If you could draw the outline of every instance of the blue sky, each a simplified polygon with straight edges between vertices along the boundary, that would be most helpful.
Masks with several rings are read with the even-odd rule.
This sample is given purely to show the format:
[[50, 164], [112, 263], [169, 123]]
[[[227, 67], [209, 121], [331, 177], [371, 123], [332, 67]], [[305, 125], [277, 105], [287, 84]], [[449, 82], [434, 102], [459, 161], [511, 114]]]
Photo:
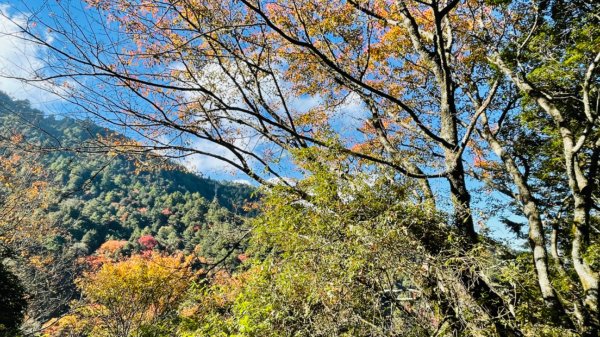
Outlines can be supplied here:
[[[44, 50], [32, 43], [27, 43], [15, 36], [19, 32], [6, 17], [0, 17], [0, 73], [8, 73], [17, 76], [28, 76], [32, 70], [44, 66], [38, 59], [47, 57]], [[78, 109], [74, 106], [55, 96], [42, 88], [27, 85], [15, 80], [0, 77], [0, 89], [15, 98], [22, 99], [29, 99], [34, 106], [48, 113], [52, 113], [61, 116], [81, 116]], [[236, 171], [227, 165], [215, 159], [198, 156], [194, 156], [185, 159], [183, 163], [192, 170], [200, 172], [206, 176], [218, 179], [250, 181], [244, 174]], [[55, 19], [51, 10], [38, 11], [39, 7], [49, 3], [45, 1], [0, 1], [0, 10], [3, 14], [21, 25], [27, 25], [29, 13], [36, 13], [42, 21], [48, 20], [50, 22]], [[332, 127], [340, 133], [352, 136], [362, 119], [367, 116], [364, 106], [356, 97], [349, 97], [339, 113], [332, 123]], [[60, 5], [67, 6], [73, 11], [75, 20], [81, 21], [81, 29], [94, 29], [94, 20], [99, 18], [93, 16], [93, 12], [86, 9], [87, 5], [77, 0], [63, 0]], [[485, 195], [474, 193], [473, 205], [478, 209], [485, 209], [492, 200], [502, 200], [501, 196], [496, 193]], [[492, 217], [485, 225], [494, 232], [496, 237], [513, 238], [499, 223], [497, 217]], [[307, 109], [320, 103], [321, 99], [317, 97], [303, 96], [290, 103], [301, 109]], [[279, 166], [285, 176], [299, 178], [299, 173], [295, 171], [286, 154], [283, 155]], [[433, 187], [439, 196], [448, 196], [448, 185], [443, 179], [436, 179], [431, 181]], [[198, 142], [195, 146], [229, 156], [221, 149], [216, 149], [214, 144]], [[442, 209], [450, 209], [450, 201], [442, 198], [438, 201]], [[470, 189], [480, 188], [481, 184], [470, 179], [469, 184]], [[53, 40], [53, 33], [40, 30], [43, 36], [48, 39]], [[487, 218], [486, 214], [475, 213], [476, 219]], [[116, 130], [136, 138], [128, 130]], [[34, 25], [38, 22], [28, 22]]]

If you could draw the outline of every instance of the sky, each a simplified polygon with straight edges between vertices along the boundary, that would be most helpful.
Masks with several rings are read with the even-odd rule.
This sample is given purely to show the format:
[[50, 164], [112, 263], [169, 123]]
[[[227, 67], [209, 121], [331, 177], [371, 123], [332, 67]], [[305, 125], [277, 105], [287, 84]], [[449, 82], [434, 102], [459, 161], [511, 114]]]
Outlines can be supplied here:
[[[19, 28], [15, 26], [12, 20], [21, 25], [25, 25], [27, 21], [27, 17], [16, 9], [13, 2], [0, 1], [0, 13], [5, 14], [0, 16], [0, 73], [15, 76], [27, 76], [35, 69], [39, 68], [41, 65], [37, 59], [43, 55], [43, 51], [41, 47], [32, 43], [27, 43], [18, 37]], [[37, 107], [41, 107], [51, 102], [56, 102], [58, 98], [44, 89], [25, 84], [18, 80], [0, 77], [0, 90], [17, 99], [28, 99]]]
[[[36, 20], [51, 22], [55, 19], [51, 10], [46, 10], [48, 2], [44, 0], [22, 1], [12, 1], [0, 0], [0, 60], [0, 75], [12, 77], [31, 77], [34, 70], [45, 67], [43, 61], [50, 58], [42, 47], [32, 42], [26, 42], [19, 35], [20, 29], [15, 24], [23, 26], [36, 26], [47, 41], [54, 41], [53, 33], [39, 29], [41, 25]], [[17, 79], [0, 76], [0, 89], [14, 98], [29, 100], [33, 106], [47, 113], [68, 117], [80, 116], [74, 107], [45, 89], [57, 89], [47, 84], [41, 83], [34, 86], [22, 82]], [[183, 158], [180, 162], [189, 169], [218, 179], [237, 180], [241, 181], [249, 179], [242, 173], [238, 172], [229, 165], [217, 159], [205, 156], [194, 155]], [[361, 101], [351, 94], [339, 108], [335, 118], [331, 120], [331, 124], [341, 135], [354, 133], [366, 116]], [[73, 9], [81, 29], [94, 29], [93, 20], [87, 16], [93, 15], [93, 11], [88, 11], [86, 5], [77, 0], [62, 0], [61, 5]], [[229, 159], [236, 159], [230, 152], [207, 141], [197, 139], [192, 141], [194, 146], [203, 151], [217, 154]], [[302, 96], [288, 102], [292, 108], [307, 110], [321, 103], [323, 99], [313, 96]], [[223, 79], [213, 72], [209, 79], [225, 93], [231, 89]], [[287, 170], [286, 175], [290, 177], [299, 177], [285, 155], [281, 159], [280, 166]], [[117, 131], [136, 139], [136, 135], [125, 129], [117, 129]], [[170, 139], [166, 136], [160, 140], [169, 143], [177, 142], [176, 138]], [[257, 140], [249, 140], [247, 146], [256, 146]], [[33, 12], [37, 18], [32, 20], [28, 19]]]
[[[37, 8], [47, 2], [46, 0], [22, 1], [12, 1], [0, 0], [0, 59], [0, 74], [16, 77], [30, 77], [33, 70], [43, 66], [40, 60], [48, 57], [44, 49], [36, 44], [25, 41], [18, 36], [19, 30], [10, 20], [20, 25], [28, 25], [28, 13], [36, 13], [43, 19], [52, 20], [52, 12], [37, 12]], [[76, 114], [76, 108], [48, 91], [47, 83], [36, 86], [25, 84], [18, 80], [0, 76], [0, 90], [17, 99], [29, 99], [33, 106], [47, 113], [51, 113], [60, 116], [71, 116]], [[200, 173], [205, 176], [213, 178], [252, 184], [257, 184], [243, 174], [237, 171], [226, 163], [210, 157], [195, 155], [180, 160], [182, 164], [192, 171]], [[340, 108], [331, 123], [332, 127], [341, 134], [352, 135], [368, 115], [362, 103], [358, 98], [351, 95]], [[301, 109], [308, 109], [321, 103], [322, 99], [317, 96], [301, 96], [290, 102], [292, 106]], [[195, 140], [194, 146], [202, 150], [221, 155], [232, 160], [232, 155], [222, 148], [217, 147], [208, 141]], [[295, 171], [286, 154], [284, 153], [280, 165], [287, 177], [300, 178], [299, 172]], [[498, 237], [513, 238], [510, 234], [504, 231], [496, 218], [486, 224]], [[447, 195], [448, 186], [443, 180], [433, 180], [432, 184], [434, 189], [438, 190], [440, 195]], [[492, 199], [498, 199], [499, 195], [492, 195], [473, 200], [473, 204], [484, 206]], [[77, 0], [62, 0], [70, 5], [74, 5], [81, 13], [85, 12], [85, 5]], [[43, 32], [44, 38], [51, 42], [54, 38], [52, 32]], [[225, 81], [220, 81], [221, 90], [227, 91], [228, 87]], [[449, 207], [449, 200], [440, 200], [442, 207]], [[93, 30], [93, 20], [84, 21], [82, 13], [81, 21], [87, 23]], [[470, 188], [476, 188], [480, 186], [477, 182], [470, 181]], [[478, 218], [485, 218], [485, 214], [481, 214]], [[29, 21], [30, 26], [38, 23]], [[161, 139], [165, 142], [174, 141], [167, 139]], [[117, 130], [128, 135], [127, 131]]]
[[[31, 77], [35, 70], [44, 67], [42, 60], [49, 58], [44, 48], [32, 42], [26, 42], [19, 35], [20, 30], [17, 25], [27, 26], [29, 14], [34, 13], [44, 19], [52, 20], [52, 12], [38, 11], [38, 7], [46, 5], [47, 1], [12, 1], [0, 0], [0, 90], [6, 93], [15, 99], [29, 100], [33, 107], [54, 115], [72, 117], [79, 114], [73, 106], [51, 92], [48, 84], [41, 83], [34, 85], [26, 83], [12, 77]], [[197, 156], [191, 156], [184, 159], [180, 162], [189, 169], [210, 177], [217, 179], [233, 180], [243, 183], [253, 183], [244, 175], [235, 171], [228, 165], [214, 158]], [[233, 157], [221, 150], [215, 152], [214, 145], [207, 142], [198, 142], [197, 146], [202, 149], [208, 149], [219, 154], [223, 154], [229, 158]], [[67, 2], [83, 11], [86, 5], [75, 0]], [[52, 33], [46, 32], [44, 37], [50, 42], [53, 38]], [[123, 133], [128, 133], [124, 130], [116, 130]], [[36, 23], [29, 22], [30, 25]]]

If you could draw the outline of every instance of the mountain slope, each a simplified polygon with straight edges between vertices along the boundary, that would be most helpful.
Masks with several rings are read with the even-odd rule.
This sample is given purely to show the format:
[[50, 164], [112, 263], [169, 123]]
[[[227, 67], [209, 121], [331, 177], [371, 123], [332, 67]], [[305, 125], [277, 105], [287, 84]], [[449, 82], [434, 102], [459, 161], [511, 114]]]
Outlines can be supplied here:
[[[0, 92], [0, 153], [3, 159], [11, 158], [19, 152], [44, 170], [41, 176], [46, 184], [47, 201], [26, 214], [26, 221], [46, 224], [51, 230], [40, 234], [37, 240], [30, 239], [35, 233], [24, 232], [9, 242], [1, 242], [8, 228], [0, 228], [0, 243], [13, 252], [9, 264], [22, 281], [29, 295], [29, 318], [40, 323], [49, 317], [58, 315], [68, 307], [68, 302], [76, 295], [73, 281], [83, 269], [82, 264], [90, 263], [89, 257], [109, 254], [113, 258], [151, 250], [172, 253], [194, 254], [207, 261], [217, 261], [225, 258], [226, 265], [232, 267], [239, 263], [236, 254], [230, 254], [231, 247], [241, 252], [238, 244], [244, 217], [249, 216], [242, 206], [253, 197], [254, 189], [246, 185], [216, 181], [190, 173], [175, 165], [175, 170], [157, 169], [139, 172], [133, 160], [122, 156], [77, 152], [77, 147], [100, 136], [108, 136], [110, 132], [90, 122], [66, 118], [56, 118], [31, 108], [27, 101], [16, 101]], [[24, 166], [14, 174], [25, 177], [31, 173]], [[59, 149], [75, 149], [71, 152]], [[0, 187], [0, 193], [8, 193]]]

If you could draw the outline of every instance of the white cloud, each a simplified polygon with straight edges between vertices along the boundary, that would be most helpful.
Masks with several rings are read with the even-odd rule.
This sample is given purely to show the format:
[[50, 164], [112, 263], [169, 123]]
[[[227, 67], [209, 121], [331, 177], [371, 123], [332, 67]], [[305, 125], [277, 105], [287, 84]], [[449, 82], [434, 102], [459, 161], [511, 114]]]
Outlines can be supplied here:
[[[353, 130], [361, 126], [364, 121], [369, 118], [367, 109], [364, 103], [358, 94], [350, 92], [337, 107], [333, 107], [327, 112], [330, 117], [329, 124], [336, 130], [343, 134], [348, 131]], [[301, 113], [306, 112], [321, 105], [325, 105], [326, 103], [324, 98], [319, 95], [305, 95], [294, 97], [290, 102], [290, 106], [295, 110]]]
[[306, 95], [302, 96], [298, 96], [291, 100], [290, 107], [294, 110], [302, 112], [305, 112], [318, 106], [318, 105], [325, 104], [321, 96], [315, 95]]
[[254, 186], [249, 180], [243, 179], [236, 179], [231, 181], [234, 183], [243, 185]]
[[[277, 91], [277, 87], [270, 76], [263, 78], [257, 83], [253, 82], [245, 83], [245, 79], [252, 78], [244, 67], [236, 64], [223, 64], [209, 63], [190, 68], [186, 68], [182, 62], [173, 62], [168, 69], [181, 71], [185, 73], [191, 69], [192, 74], [182, 75], [180, 85], [192, 87], [202, 86], [212, 92], [230, 107], [247, 108], [240, 89], [252, 100], [259, 101], [256, 97], [256, 85], [260, 87], [262, 96], [272, 111], [279, 112], [285, 120], [284, 111]], [[368, 110], [357, 93], [349, 93], [337, 107], [330, 108], [330, 125], [344, 137], [350, 138], [355, 135], [357, 128], [361, 126], [368, 117]], [[256, 132], [249, 127], [233, 121], [238, 120], [258, 124], [253, 116], [233, 109], [211, 111], [212, 119], [221, 117], [220, 126], [228, 134], [236, 134], [241, 140], [236, 145], [255, 153], [268, 144], [265, 139], [256, 136]], [[285, 82], [279, 74], [275, 76], [280, 79], [279, 85], [285, 94], [289, 94], [287, 103], [293, 115], [302, 114], [326, 104], [324, 97], [317, 95], [293, 95], [289, 88], [290, 83]], [[192, 155], [184, 159], [184, 164], [189, 170], [204, 172], [225, 170], [230, 173], [235, 171], [232, 166], [220, 160], [206, 156]], [[187, 144], [199, 150], [220, 155], [237, 163], [237, 158], [228, 150], [208, 141], [198, 140]], [[208, 109], [220, 106], [213, 98], [202, 93], [190, 91], [184, 95], [189, 102], [200, 103]], [[190, 120], [195, 121], [197, 127], [205, 128], [210, 131], [212, 126], [202, 111], [198, 111], [198, 116]], [[227, 68], [233, 79], [226, 74], [222, 67]], [[261, 170], [260, 164], [253, 169]], [[239, 83], [241, 87], [236, 86], [235, 82]]]
[[[181, 164], [185, 166], [190, 171], [199, 173], [233, 177], [241, 173], [237, 168], [223, 160], [214, 157], [209, 155], [192, 154], [182, 159]], [[185, 146], [196, 150], [218, 156], [235, 163], [241, 163], [236, 155], [227, 148], [213, 142], [203, 139], [193, 139]], [[255, 148], [260, 141], [257, 137], [252, 138], [241, 138], [233, 140], [232, 143], [238, 149], [250, 150], [251, 148]], [[251, 165], [252, 163], [251, 158], [246, 158]]]
[[[234, 167], [222, 160], [206, 155], [192, 154], [194, 155], [187, 156], [182, 162], [183, 165], [191, 171], [205, 173], [226, 173], [230, 174], [234, 173]], [[220, 156], [237, 163], [235, 156], [227, 149], [212, 142], [205, 140], [198, 140], [194, 142], [193, 148], [199, 151], [205, 152]]]
[[364, 103], [358, 94], [352, 91], [345, 99], [343, 104], [339, 107], [341, 112], [354, 118], [364, 118], [366, 111], [366, 107]]
[[[343, 102], [336, 110], [337, 110], [330, 122], [332, 126], [341, 126], [342, 128], [353, 129], [360, 127], [365, 120], [368, 119], [368, 110], [360, 96], [354, 92], [352, 92], [346, 96]], [[347, 130], [341, 130], [342, 132]]]
[[[257, 122], [244, 113], [230, 109], [219, 110], [214, 108], [221, 105], [213, 98], [200, 92], [189, 91], [184, 97], [190, 102], [199, 101], [208, 110], [212, 110], [209, 116], [205, 116], [203, 111], [197, 111], [198, 116], [190, 119], [197, 127], [204, 128], [212, 133], [214, 125], [209, 120], [219, 120], [220, 133], [224, 134], [235, 135], [236, 139], [231, 141], [236, 148], [251, 151], [257, 150], [265, 140], [249, 127], [232, 121], [236, 119], [248, 122]], [[209, 63], [200, 67], [193, 75], [193, 79], [182, 79], [180, 85], [192, 87], [200, 86], [209, 90], [224, 103], [230, 107], [246, 108], [240, 88], [235, 84], [244, 82], [242, 74], [245, 70], [234, 64], [230, 66], [228, 70], [235, 77], [235, 82], [227, 74], [219, 64]], [[206, 155], [199, 155], [195, 154], [186, 157], [181, 163], [190, 170], [205, 173], [211, 172], [232, 175], [239, 172], [230, 164], [222, 160]], [[225, 147], [204, 139], [191, 139], [185, 146], [207, 153], [217, 155], [236, 163], [240, 162], [236, 155]], [[184, 65], [178, 61], [170, 65], [170, 69], [185, 71]], [[272, 89], [268, 82], [260, 83], [261, 89], [268, 93]], [[250, 96], [253, 92], [245, 92]], [[253, 161], [247, 158], [250, 163]]]
[[[193, 172], [206, 174], [211, 173], [233, 175], [234, 167], [222, 160], [206, 155], [195, 154], [190, 151], [185, 153], [175, 149], [155, 150], [156, 153], [167, 157], [176, 158], [177, 162]], [[182, 145], [186, 148], [223, 157], [234, 162], [238, 162], [234, 154], [226, 148], [208, 140], [195, 138], [184, 140], [178, 135], [174, 137], [170, 134], [163, 134], [154, 138], [148, 137], [147, 141], [151, 145], [155, 145], [161, 147], [165, 147]], [[240, 143], [236, 143], [238, 146]]]
[[287, 185], [294, 186], [298, 183], [298, 179], [290, 177], [274, 177], [267, 180], [270, 183], [274, 185]]
[[[57, 95], [52, 94], [50, 84], [46, 83], [39, 83], [35, 86], [23, 82], [9, 77], [14, 77], [31, 78], [37, 69], [41, 69], [44, 65], [41, 59], [44, 54], [43, 47], [37, 44], [23, 40], [21, 30], [18, 26], [26, 26], [28, 19], [26, 14], [14, 12], [10, 6], [6, 4], [0, 4], [0, 90], [17, 99], [27, 99], [31, 101], [33, 105], [41, 105], [47, 102], [54, 101], [58, 99]], [[51, 36], [45, 36], [50, 42]]]

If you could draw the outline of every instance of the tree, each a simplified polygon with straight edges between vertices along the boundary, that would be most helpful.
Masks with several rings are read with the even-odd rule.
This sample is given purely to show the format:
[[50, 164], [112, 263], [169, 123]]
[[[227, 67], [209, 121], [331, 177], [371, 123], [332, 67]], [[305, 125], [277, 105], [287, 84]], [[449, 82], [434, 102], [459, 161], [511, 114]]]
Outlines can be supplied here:
[[309, 202], [281, 187], [267, 191], [262, 205], [263, 213], [251, 223], [253, 232], [247, 253], [250, 257], [239, 271], [231, 275], [216, 274], [193, 301], [188, 302], [182, 311], [185, 323], [181, 329], [193, 331], [194, 336], [236, 335], [250, 336], [450, 336], [462, 325], [464, 334], [471, 336], [490, 336], [502, 334], [499, 318], [491, 316], [469, 293], [459, 280], [463, 269], [470, 269], [475, 263], [488, 280], [493, 280], [494, 291], [513, 304], [514, 319], [506, 319], [504, 326], [514, 325], [526, 335], [570, 336], [571, 331], [553, 326], [540, 311], [530, 309], [543, 305], [536, 283], [531, 258], [526, 254], [517, 254], [492, 242], [487, 243], [502, 252], [493, 252], [481, 246], [468, 257], [462, 253], [459, 231], [444, 224], [444, 216], [427, 205], [416, 205], [410, 200], [413, 184], [400, 181], [390, 184], [394, 174], [389, 170], [377, 173], [378, 179], [369, 180], [359, 176], [339, 176], [338, 171], [348, 164], [347, 158], [330, 156], [308, 161], [300, 164], [312, 174], [297, 183], [311, 191], [314, 197]]
[[[176, 316], [177, 309], [190, 284], [191, 272], [180, 256], [161, 256], [156, 253], [146, 256], [133, 256], [125, 261], [104, 263], [98, 270], [86, 273], [77, 283], [83, 298], [73, 306], [73, 313], [65, 318], [50, 322], [48, 332], [60, 337], [68, 331], [86, 331], [86, 336], [113, 336], [118, 337], [170, 335], [175, 326], [172, 321]], [[78, 318], [73, 320], [73, 315]]]
[[[391, 185], [389, 171], [378, 179], [369, 181], [361, 176], [341, 177], [336, 173], [341, 158], [320, 158], [319, 164], [307, 163], [305, 168], [314, 174], [298, 183], [309, 188], [316, 197], [309, 202], [303, 202], [296, 196], [279, 187], [270, 192], [264, 201], [264, 214], [255, 220], [249, 253], [254, 263], [240, 276], [243, 280], [240, 293], [233, 302], [231, 311], [235, 325], [243, 335], [296, 336], [332, 335], [341, 336], [384, 336], [388, 335], [421, 336], [434, 334], [438, 328], [448, 328], [441, 316], [436, 316], [436, 310], [445, 311], [435, 300], [429, 302], [426, 298], [434, 295], [435, 290], [429, 287], [429, 282], [439, 270], [431, 247], [444, 245], [444, 229], [435, 232], [440, 220], [431, 208], [404, 203], [409, 197], [410, 185], [404, 186], [397, 182]], [[453, 317], [459, 320], [464, 319], [472, 308], [467, 298], [463, 298], [463, 317]], [[430, 247], [424, 247], [414, 236], [422, 235], [428, 238]], [[484, 326], [490, 323], [489, 317], [480, 316]], [[482, 323], [473, 320], [467, 323], [472, 328]]]
[[[63, 276], [74, 269], [73, 256], [61, 251], [49, 251], [49, 239], [56, 237], [61, 231], [49, 225], [41, 215], [53, 193], [53, 186], [48, 182], [50, 174], [40, 164], [41, 154], [35, 150], [35, 145], [23, 132], [23, 128], [14, 127], [21, 119], [30, 118], [34, 120], [39, 117], [39, 111], [32, 110], [26, 101], [12, 102], [5, 94], [0, 94], [0, 123], [3, 127], [0, 132], [0, 269], [2, 278], [4, 308], [0, 311], [4, 315], [0, 324], [4, 326], [2, 333], [8, 336], [17, 334], [27, 316], [26, 326], [46, 315], [52, 315], [70, 300], [69, 282], [64, 282]], [[61, 262], [55, 264], [55, 259]]]
[[142, 246], [142, 249], [147, 250], [151, 250], [153, 249], [158, 245], [158, 241], [151, 235], [147, 234], [142, 236], [138, 239], [138, 243]]
[[18, 278], [8, 270], [7, 270], [2, 262], [0, 262], [0, 332], [0, 336], [15, 336], [23, 321], [27, 306], [27, 303], [25, 299], [25, 291]]
[[[55, 119], [32, 108], [27, 101], [16, 101], [0, 93], [0, 231], [1, 262], [7, 271], [15, 275], [25, 290], [28, 308], [21, 330], [28, 335], [37, 333], [42, 323], [53, 317], [59, 317], [68, 311], [70, 302], [79, 295], [74, 282], [82, 271], [86, 262], [99, 264], [103, 259], [87, 259], [87, 255], [97, 250], [99, 254], [112, 259], [123, 258], [140, 249], [138, 242], [142, 228], [155, 220], [153, 215], [169, 205], [173, 210], [172, 218], [177, 226], [176, 230], [165, 234], [165, 247], [175, 249], [182, 238], [185, 226], [203, 223], [207, 203], [199, 191], [208, 197], [214, 196], [205, 190], [214, 191], [216, 186], [230, 197], [235, 196], [242, 200], [251, 193], [250, 189], [231, 184], [222, 184], [181, 171], [163, 172], [136, 172], [133, 163], [122, 157], [77, 154], [64, 150], [74, 145], [82, 146], [103, 129], [88, 122], [78, 122], [69, 118]], [[119, 185], [108, 185], [99, 177], [102, 172], [119, 177], [132, 177], [120, 181]], [[79, 187], [69, 186], [74, 176], [79, 177]], [[159, 245], [155, 239], [146, 242], [149, 248]], [[226, 201], [231, 208], [239, 201]], [[143, 199], [149, 194], [154, 194], [153, 198]], [[148, 230], [145, 234], [157, 234]], [[136, 237], [131, 235], [137, 229]]]
[[[577, 276], [575, 281], [580, 292], [573, 301], [576, 319], [585, 334], [596, 335], [600, 326], [600, 313], [598, 307], [598, 271], [588, 259], [584, 258], [597, 238], [590, 234], [595, 204], [593, 197], [597, 192], [596, 179], [600, 146], [598, 112], [598, 87], [599, 77], [597, 67], [600, 60], [600, 31], [598, 27], [600, 8], [597, 4], [587, 1], [564, 1], [546, 2], [542, 1], [529, 4], [518, 4], [519, 8], [527, 8], [526, 15], [516, 18], [515, 26], [529, 33], [492, 42], [499, 47], [488, 58], [509, 81], [513, 88], [513, 97], [518, 98], [523, 106], [520, 117], [529, 121], [529, 126], [521, 129], [531, 129], [546, 136], [547, 141], [554, 142], [557, 146], [545, 148], [543, 153], [549, 158], [562, 161], [561, 167], [553, 170], [551, 164], [542, 169], [536, 168], [536, 159], [513, 150], [511, 156], [487, 125], [484, 134], [504, 162], [519, 188], [519, 195], [514, 198], [522, 202], [524, 212], [530, 219], [530, 234], [542, 291], [545, 299], [557, 298], [549, 283], [551, 279], [544, 265], [547, 258], [539, 209], [541, 202], [537, 203], [527, 180], [529, 172], [546, 170], [541, 184], [551, 175], [560, 177], [560, 183], [566, 192], [562, 195], [555, 190], [544, 196], [548, 200], [556, 200], [546, 208], [560, 216], [566, 200], [570, 200], [566, 217], [571, 224], [570, 235], [564, 237], [565, 249], [571, 249], [570, 264]], [[556, 231], [551, 250], [560, 270], [563, 265], [557, 252]], [[556, 223], [560, 220], [556, 216], [548, 221]], [[551, 186], [556, 186], [556, 182], [550, 179]]]
[[[419, 200], [433, 205], [448, 198], [452, 204], [453, 220], [464, 259], [487, 242], [475, 229], [467, 173], [513, 199], [518, 214], [525, 215], [537, 283], [550, 321], [566, 329], [577, 327], [582, 334], [595, 335], [598, 331], [598, 270], [590, 260], [597, 240], [590, 233], [595, 210], [597, 151], [597, 67], [598, 6], [586, 1], [317, 1], [229, 1], [193, 0], [161, 2], [104, 0], [90, 1], [91, 13], [104, 29], [73, 30], [77, 20], [69, 3], [60, 2], [53, 10], [56, 19], [32, 19], [53, 32], [51, 43], [35, 26], [21, 26], [23, 39], [45, 46], [53, 58], [31, 81], [50, 81], [57, 93], [103, 121], [140, 134], [136, 142], [110, 143], [118, 151], [144, 152], [175, 158], [203, 155], [219, 159], [268, 186], [274, 177], [310, 201], [311, 193], [283, 178], [289, 165], [280, 153], [300, 153], [309, 148], [328, 153], [343, 153], [354, 162], [339, 174], [357, 175], [387, 167], [396, 175], [417, 181]], [[474, 263], [455, 280], [491, 316], [490, 322], [499, 335], [522, 335], [508, 301]], [[561, 193], [568, 193], [572, 205], [563, 209], [575, 230], [554, 232], [564, 247], [572, 251], [564, 274], [549, 267], [544, 221], [555, 223]], [[562, 154], [547, 146], [539, 157], [533, 150], [543, 148], [531, 141], [515, 142], [530, 135], [561, 143]], [[571, 271], [578, 275], [569, 290], [557, 290], [557, 284], [568, 278]], [[543, 167], [561, 157], [563, 168]], [[360, 114], [344, 119], [353, 106]], [[321, 160], [321, 154], [309, 151], [312, 160]], [[470, 328], [464, 324], [454, 324], [456, 331]], [[444, 191], [435, 180], [442, 180], [448, 188]], [[318, 100], [318, 104], [307, 104], [308, 97]], [[556, 244], [550, 254], [558, 257]], [[352, 118], [360, 120], [358, 125], [351, 125]]]

